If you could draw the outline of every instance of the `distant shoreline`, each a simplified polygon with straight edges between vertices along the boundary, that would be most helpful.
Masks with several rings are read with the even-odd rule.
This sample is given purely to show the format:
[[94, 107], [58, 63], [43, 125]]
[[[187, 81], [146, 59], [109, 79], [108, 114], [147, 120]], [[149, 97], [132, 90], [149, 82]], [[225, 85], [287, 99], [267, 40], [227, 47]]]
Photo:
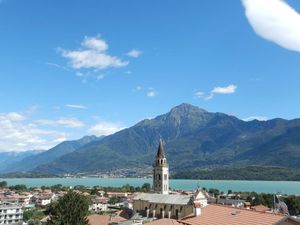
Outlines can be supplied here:
[[[270, 193], [274, 193], [291, 194], [300, 195], [300, 181], [269, 181], [232, 180], [213, 180], [185, 179], [187, 180], [179, 179], [170, 179], [170, 188], [176, 190], [183, 190], [188, 191], [197, 189], [199, 187], [211, 188], [215, 188], [225, 192], [229, 190], [245, 192]], [[134, 187], [141, 186], [145, 183], [149, 183], [152, 184], [152, 178], [143, 179], [145, 178], [65, 178], [59, 177], [61, 178], [10, 178], [0, 179], [0, 181], [6, 181], [8, 186], [12, 186], [20, 184], [25, 185], [29, 188], [36, 187], [42, 187], [51, 186], [59, 184], [66, 187], [74, 186], [90, 187], [91, 188], [96, 186], [103, 187], [121, 187], [127, 184]]]
[[[230, 167], [226, 168], [204, 169], [198, 168], [190, 170], [181, 171], [171, 175], [170, 179], [174, 179], [181, 180], [179, 179], [190, 180], [229, 180], [260, 181], [300, 181], [300, 169], [296, 168], [290, 168], [271, 166], [250, 166], [246, 167], [238, 167], [234, 168]], [[97, 178], [99, 179], [104, 178], [127, 179], [131, 178], [138, 179], [152, 179], [151, 175], [141, 177], [123, 176], [108, 176], [104, 174], [98, 173], [73, 174], [57, 175], [40, 173], [32, 172], [18, 172], [12, 173], [0, 174], [0, 179], [15, 178], [67, 178]]]

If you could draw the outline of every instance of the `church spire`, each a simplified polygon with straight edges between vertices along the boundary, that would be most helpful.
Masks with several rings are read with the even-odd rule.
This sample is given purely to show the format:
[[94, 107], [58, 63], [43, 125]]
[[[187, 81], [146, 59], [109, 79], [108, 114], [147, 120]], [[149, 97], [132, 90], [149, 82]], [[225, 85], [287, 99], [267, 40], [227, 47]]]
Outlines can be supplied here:
[[154, 165], [153, 166], [153, 182], [154, 192], [157, 193], [164, 194], [168, 194], [169, 192], [169, 168], [166, 157], [165, 151], [164, 151], [162, 139], [160, 139], [159, 144], [159, 145], [156, 156]]
[[162, 140], [160, 137], [159, 145], [156, 157], [159, 158], [166, 158], [166, 154], [165, 154], [163, 146]]

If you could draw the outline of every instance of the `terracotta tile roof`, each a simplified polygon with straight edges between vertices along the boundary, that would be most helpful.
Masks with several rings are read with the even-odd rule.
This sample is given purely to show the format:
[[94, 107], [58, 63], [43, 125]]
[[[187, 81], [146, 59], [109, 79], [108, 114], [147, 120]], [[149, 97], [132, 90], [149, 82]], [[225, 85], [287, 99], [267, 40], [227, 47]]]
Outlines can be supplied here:
[[261, 204], [260, 205], [254, 206], [251, 207], [252, 210], [259, 212], [265, 212], [270, 210], [271, 209]]
[[108, 216], [93, 214], [95, 215], [92, 215], [88, 216], [89, 224], [92, 225], [108, 225], [109, 218]]
[[265, 213], [249, 210], [218, 205], [208, 205], [202, 209], [201, 216], [196, 217], [192, 215], [184, 218], [179, 221], [185, 224], [192, 225], [250, 225], [269, 225], [274, 224], [285, 218], [283, 215], [273, 214], [269, 213]]
[[182, 225], [182, 224], [173, 219], [169, 219], [165, 218], [163, 219], [156, 220], [148, 223], [146, 224], [148, 225]]
[[113, 216], [111, 217], [107, 215], [102, 215], [94, 214], [89, 216], [88, 215], [89, 224], [92, 225], [108, 225], [112, 223], [122, 222], [127, 220], [128, 219], [121, 217], [123, 216], [116, 215], [118, 216]]

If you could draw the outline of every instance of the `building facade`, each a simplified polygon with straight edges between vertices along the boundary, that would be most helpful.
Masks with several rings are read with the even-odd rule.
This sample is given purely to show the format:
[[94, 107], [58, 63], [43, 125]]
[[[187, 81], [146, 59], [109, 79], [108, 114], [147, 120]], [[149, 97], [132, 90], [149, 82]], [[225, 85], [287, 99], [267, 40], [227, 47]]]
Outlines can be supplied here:
[[23, 218], [23, 213], [22, 208], [20, 205], [8, 204], [1, 204], [0, 207], [0, 224], [18, 224], [18, 223], [22, 224]]
[[165, 154], [163, 146], [162, 139], [160, 139], [158, 150], [156, 155], [154, 164], [153, 169], [153, 189], [155, 193], [162, 194], [169, 194], [169, 166], [167, 162], [166, 154]]
[[138, 195], [133, 198], [133, 208], [134, 212], [148, 218], [150, 217], [155, 218], [170, 218], [179, 219], [193, 213], [194, 205], [196, 203], [201, 205], [202, 207], [207, 205], [207, 197], [202, 190], [198, 190], [197, 192], [190, 195], [174, 194], [169, 194], [169, 167], [167, 161], [166, 155], [164, 150], [162, 140], [160, 140], [158, 150], [156, 155], [154, 164], [153, 169], [153, 189], [154, 193], [142, 193]]

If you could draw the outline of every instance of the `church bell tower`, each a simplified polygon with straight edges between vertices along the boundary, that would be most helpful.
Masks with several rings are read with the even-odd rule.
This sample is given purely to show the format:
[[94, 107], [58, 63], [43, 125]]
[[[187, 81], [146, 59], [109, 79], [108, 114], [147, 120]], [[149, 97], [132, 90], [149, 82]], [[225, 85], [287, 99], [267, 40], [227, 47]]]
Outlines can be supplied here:
[[154, 164], [153, 169], [153, 188], [155, 193], [164, 194], [168, 194], [169, 192], [169, 167], [167, 161], [165, 152], [164, 152], [162, 140], [160, 139], [158, 150], [156, 155]]

